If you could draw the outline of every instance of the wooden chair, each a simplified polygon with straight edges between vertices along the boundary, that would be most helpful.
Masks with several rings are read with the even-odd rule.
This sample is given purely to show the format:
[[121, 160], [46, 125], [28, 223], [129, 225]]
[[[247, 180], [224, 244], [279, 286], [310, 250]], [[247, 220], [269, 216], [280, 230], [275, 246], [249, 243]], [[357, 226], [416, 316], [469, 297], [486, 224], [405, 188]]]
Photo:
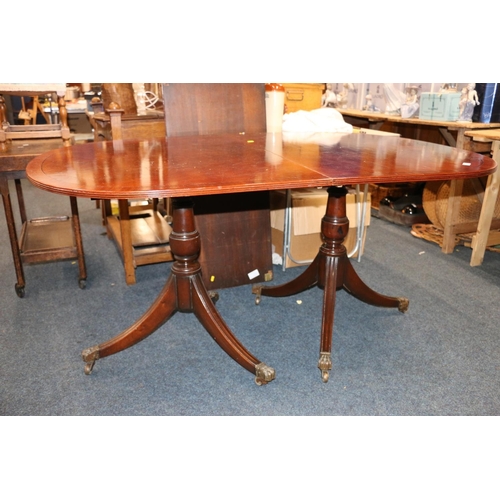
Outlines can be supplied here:
[[[202, 275], [206, 288], [210, 290], [272, 280], [272, 259], [269, 192], [260, 192], [196, 197], [194, 210], [196, 223], [201, 239], [201, 253], [199, 259], [202, 269]], [[266, 132], [265, 103], [265, 84], [163, 84], [163, 97], [167, 137], [183, 135], [204, 135], [220, 133]]]
[[[65, 84], [0, 84], [0, 151], [6, 151], [8, 142], [14, 139], [46, 139], [58, 137], [62, 139], [64, 145], [70, 145], [70, 140], [71, 136], [67, 118], [67, 112], [64, 99], [65, 91]], [[38, 125], [34, 124], [16, 125], [11, 124], [7, 121], [5, 100], [2, 95], [12, 95], [24, 97], [29, 96], [37, 99], [41, 95], [51, 94], [56, 92], [58, 96], [59, 119], [59, 123]]]
[[124, 109], [118, 103], [112, 102], [105, 110], [102, 101], [94, 101], [91, 103], [94, 113], [88, 115], [94, 130], [94, 141], [110, 140], [115, 139], [131, 139], [144, 138], [165, 137], [165, 124], [163, 112], [157, 111], [150, 111], [146, 115], [126, 114]]

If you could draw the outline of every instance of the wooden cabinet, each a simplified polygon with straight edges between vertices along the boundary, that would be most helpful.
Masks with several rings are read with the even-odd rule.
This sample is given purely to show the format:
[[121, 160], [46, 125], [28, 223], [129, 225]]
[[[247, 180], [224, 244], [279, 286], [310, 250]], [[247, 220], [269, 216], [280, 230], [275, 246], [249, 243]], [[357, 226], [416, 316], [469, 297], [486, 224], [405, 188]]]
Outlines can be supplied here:
[[300, 110], [304, 110], [308, 111], [320, 108], [322, 96], [325, 88], [325, 84], [313, 83], [284, 83], [283, 85], [285, 89], [285, 108], [287, 113], [294, 112]]

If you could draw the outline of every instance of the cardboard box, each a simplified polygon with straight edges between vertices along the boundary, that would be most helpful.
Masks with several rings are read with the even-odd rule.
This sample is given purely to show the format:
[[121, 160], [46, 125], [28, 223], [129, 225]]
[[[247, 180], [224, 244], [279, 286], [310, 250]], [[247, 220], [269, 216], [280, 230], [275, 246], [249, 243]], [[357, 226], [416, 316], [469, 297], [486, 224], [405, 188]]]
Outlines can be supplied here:
[[[285, 262], [285, 268], [308, 264], [300, 261], [311, 261], [316, 255], [323, 242], [321, 238], [321, 220], [325, 213], [328, 196], [326, 188], [305, 188], [291, 190], [291, 220], [289, 252]], [[284, 229], [284, 224], [286, 201], [286, 190], [271, 191], [271, 225], [273, 252], [283, 257]], [[357, 211], [354, 192], [350, 192], [346, 198], [346, 213], [350, 223], [348, 235], [344, 242], [349, 254], [355, 248], [357, 237]], [[366, 206], [365, 227], [361, 249], [361, 255], [363, 254], [366, 232], [370, 222], [370, 194], [368, 194], [368, 202]]]

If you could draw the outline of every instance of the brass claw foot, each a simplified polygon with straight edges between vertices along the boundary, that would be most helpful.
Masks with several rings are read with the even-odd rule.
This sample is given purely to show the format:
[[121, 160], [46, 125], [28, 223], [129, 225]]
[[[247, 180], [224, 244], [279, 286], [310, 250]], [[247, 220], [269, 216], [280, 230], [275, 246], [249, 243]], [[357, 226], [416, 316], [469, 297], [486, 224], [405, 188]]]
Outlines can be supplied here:
[[407, 311], [409, 306], [409, 299], [405, 298], [399, 298], [399, 301], [398, 310], [403, 313]]
[[99, 359], [99, 346], [96, 346], [89, 348], [82, 351], [82, 355], [83, 361], [87, 363], [84, 368], [84, 372], [86, 375], [90, 375], [94, 366], [96, 360]]
[[252, 293], [256, 295], [255, 300], [255, 304], [258, 305], [260, 304], [261, 300], [261, 295], [262, 285], [254, 285], [252, 288]]
[[320, 354], [320, 358], [318, 364], [318, 368], [321, 370], [322, 374], [322, 379], [324, 383], [328, 382], [329, 378], [329, 372], [332, 368], [332, 364], [331, 355], [329, 352], [321, 352]]
[[256, 375], [255, 379], [255, 383], [260, 386], [260, 385], [264, 385], [271, 381], [275, 379], [275, 370], [271, 367], [267, 366], [265, 363], [261, 363], [255, 366], [256, 371], [255, 374]]

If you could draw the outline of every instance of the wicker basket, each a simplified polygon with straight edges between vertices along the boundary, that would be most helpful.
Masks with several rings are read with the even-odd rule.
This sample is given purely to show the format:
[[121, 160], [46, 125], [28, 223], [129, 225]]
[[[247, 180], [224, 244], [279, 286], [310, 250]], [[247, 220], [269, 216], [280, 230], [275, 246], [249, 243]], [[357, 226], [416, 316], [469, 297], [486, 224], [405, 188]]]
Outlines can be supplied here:
[[[427, 216], [434, 226], [443, 230], [445, 224], [451, 181], [439, 182], [428, 182], [425, 186], [423, 193], [422, 200], [424, 210]], [[482, 205], [474, 188], [473, 182], [465, 179], [460, 205], [457, 223], [478, 222]], [[494, 218], [500, 218], [500, 196], [497, 200], [494, 211]]]

